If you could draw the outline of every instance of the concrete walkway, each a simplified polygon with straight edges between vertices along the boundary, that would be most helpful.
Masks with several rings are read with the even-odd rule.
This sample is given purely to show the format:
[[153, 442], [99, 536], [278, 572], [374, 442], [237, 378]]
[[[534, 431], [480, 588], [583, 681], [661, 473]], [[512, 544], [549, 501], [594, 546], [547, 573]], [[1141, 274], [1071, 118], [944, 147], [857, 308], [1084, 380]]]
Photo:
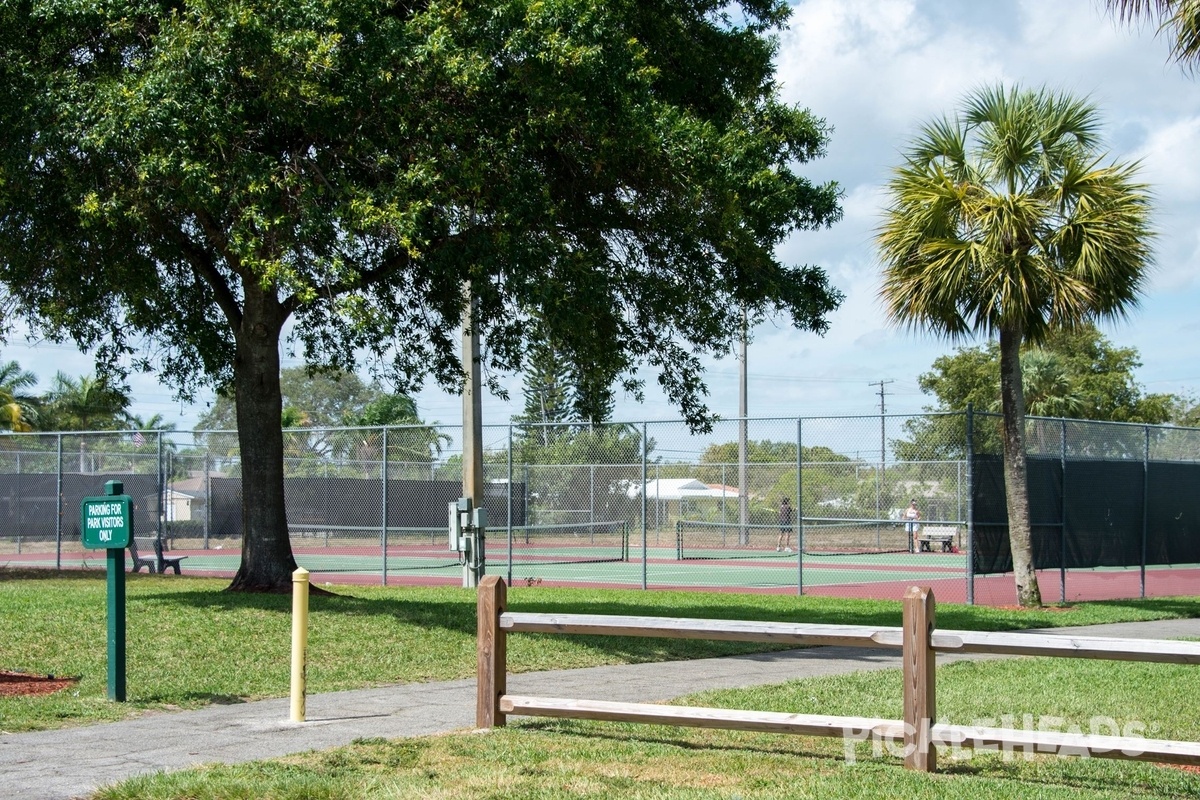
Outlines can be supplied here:
[[[288, 698], [207, 707], [196, 711], [151, 713], [127, 721], [54, 731], [0, 735], [0, 797], [28, 800], [66, 800], [86, 795], [98, 787], [143, 773], [176, 769], [212, 762], [236, 763], [343, 745], [364, 737], [402, 738], [468, 729], [474, 726], [474, 680], [404, 685], [310, 696], [307, 700], [307, 723], [290, 723]], [[510, 693], [652, 703], [703, 690], [779, 683], [791, 679], [899, 667], [899, 656], [892, 651], [826, 647], [734, 657], [509, 675], [508, 686]], [[1200, 618], [1059, 629], [1046, 633], [1141, 638], [1200, 637]], [[939, 664], [956, 660], [941, 656]]]

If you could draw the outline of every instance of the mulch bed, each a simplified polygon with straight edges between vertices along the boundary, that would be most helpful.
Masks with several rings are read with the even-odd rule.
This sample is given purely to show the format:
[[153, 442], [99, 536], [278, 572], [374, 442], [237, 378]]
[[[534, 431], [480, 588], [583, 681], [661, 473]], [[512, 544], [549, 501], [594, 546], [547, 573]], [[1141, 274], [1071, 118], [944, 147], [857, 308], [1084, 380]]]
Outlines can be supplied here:
[[31, 674], [0, 670], [0, 696], [24, 696], [49, 694], [70, 687], [78, 682], [78, 678], [47, 675]]

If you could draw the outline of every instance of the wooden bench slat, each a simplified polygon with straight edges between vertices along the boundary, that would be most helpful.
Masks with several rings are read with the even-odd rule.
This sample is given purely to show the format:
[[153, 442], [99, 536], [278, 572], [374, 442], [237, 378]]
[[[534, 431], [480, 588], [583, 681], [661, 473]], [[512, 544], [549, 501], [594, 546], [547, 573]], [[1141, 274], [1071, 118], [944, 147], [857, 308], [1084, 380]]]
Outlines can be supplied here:
[[662, 617], [622, 616], [507, 612], [499, 616], [499, 627], [508, 632], [533, 632], [567, 634], [636, 636], [667, 638], [786, 643], [800, 645], [828, 645], [901, 648], [900, 628], [729, 620], [685, 619]]

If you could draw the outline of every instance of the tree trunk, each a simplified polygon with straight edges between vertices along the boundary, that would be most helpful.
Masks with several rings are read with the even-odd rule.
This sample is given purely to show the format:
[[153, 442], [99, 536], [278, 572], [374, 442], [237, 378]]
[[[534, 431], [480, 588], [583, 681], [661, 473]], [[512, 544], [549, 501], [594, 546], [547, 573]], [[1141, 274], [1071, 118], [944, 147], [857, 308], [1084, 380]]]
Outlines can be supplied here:
[[1000, 331], [1000, 354], [1001, 398], [1004, 434], [1003, 460], [1007, 503], [1009, 540], [1019, 604], [1023, 606], [1041, 606], [1042, 602], [1034, 566], [1029, 506], [1024, 427], [1025, 415], [1020, 358], [1020, 347], [1023, 334], [1020, 328], [1014, 329], [1002, 327]]
[[280, 378], [279, 345], [282, 327], [286, 317], [274, 292], [249, 282], [246, 287], [243, 315], [237, 335], [234, 374], [238, 434], [242, 468], [242, 520], [243, 528], [241, 564], [228, 590], [235, 591], [287, 593], [291, 591], [291, 575], [297, 566], [290, 546], [284, 500], [282, 405]]

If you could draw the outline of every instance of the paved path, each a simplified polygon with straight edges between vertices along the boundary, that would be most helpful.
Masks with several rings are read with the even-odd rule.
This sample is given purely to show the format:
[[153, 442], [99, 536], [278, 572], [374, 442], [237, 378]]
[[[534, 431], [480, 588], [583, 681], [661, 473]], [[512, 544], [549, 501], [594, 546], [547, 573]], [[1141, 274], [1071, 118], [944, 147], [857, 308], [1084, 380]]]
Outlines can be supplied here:
[[[470, 728], [474, 725], [474, 680], [404, 685], [309, 696], [306, 723], [290, 723], [288, 698], [215, 706], [194, 711], [151, 713], [127, 721], [54, 731], [0, 735], [0, 797], [27, 800], [64, 800], [84, 796], [99, 786], [147, 772], [182, 768], [209, 762], [234, 763], [347, 744], [363, 737], [402, 738]], [[511, 693], [638, 702], [660, 701], [702, 690], [778, 683], [795, 678], [899, 667], [899, 657], [893, 651], [824, 647], [745, 656], [509, 675], [508, 686]], [[1093, 635], [1144, 638], [1200, 637], [1200, 619], [1056, 629], [1047, 632], [1064, 635]], [[938, 663], [955, 660], [943, 656]]]

